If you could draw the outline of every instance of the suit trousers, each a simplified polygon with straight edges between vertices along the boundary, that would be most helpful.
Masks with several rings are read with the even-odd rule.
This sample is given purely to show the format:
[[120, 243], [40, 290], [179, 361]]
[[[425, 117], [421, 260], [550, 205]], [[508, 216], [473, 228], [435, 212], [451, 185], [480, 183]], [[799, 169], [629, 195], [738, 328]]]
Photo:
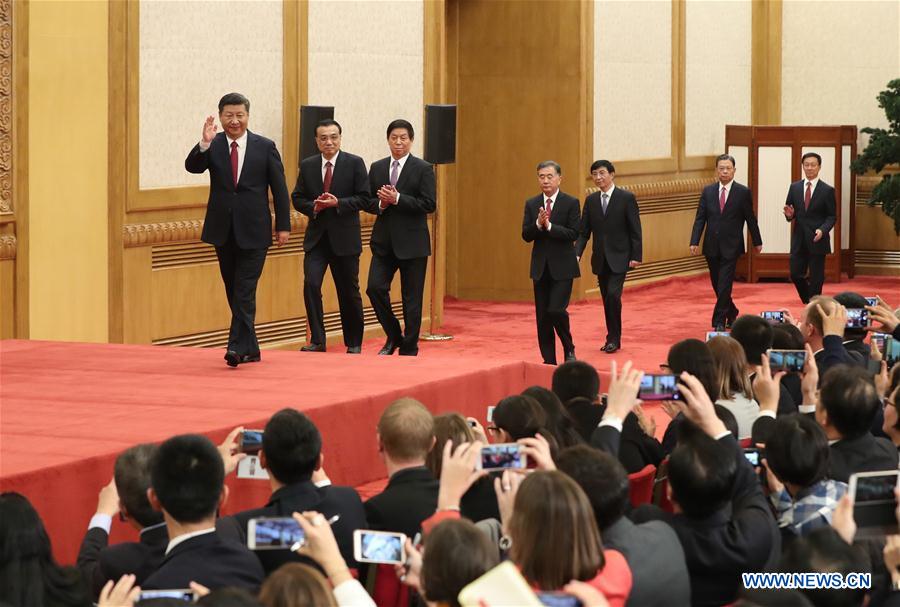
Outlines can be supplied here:
[[614, 272], [604, 258], [602, 270], [597, 277], [603, 303], [606, 327], [607, 331], [606, 342], [621, 345], [621, 325], [622, 293], [626, 274]]
[[544, 363], [553, 364], [557, 363], [554, 330], [558, 337], [566, 354], [574, 352], [574, 345], [570, 330], [569, 316], [567, 311], [573, 283], [572, 279], [560, 280], [553, 280], [549, 268], [545, 267], [540, 279], [533, 281], [538, 342], [540, 350]]
[[811, 253], [804, 242], [797, 251], [790, 256], [790, 277], [796, 288], [802, 303], [808, 303], [811, 298], [821, 294], [825, 276], [825, 255]]
[[227, 350], [233, 351], [240, 355], [254, 355], [259, 353], [259, 346], [255, 330], [256, 288], [266, 260], [267, 249], [243, 249], [238, 247], [232, 227], [228, 240], [225, 245], [215, 247], [220, 270], [232, 316], [229, 333]]
[[724, 326], [726, 317], [734, 318], [739, 312], [732, 299], [732, 291], [737, 259], [733, 259], [721, 257], [706, 257], [712, 286], [717, 298], [712, 317], [712, 327]]
[[337, 293], [345, 347], [361, 347], [364, 326], [362, 300], [359, 289], [359, 255], [350, 255], [340, 256], [334, 254], [326, 233], [311, 250], [304, 252], [304, 280], [303, 293], [312, 344], [326, 345], [326, 337], [322, 299], [322, 286], [326, 269], [330, 267]]
[[[384, 331], [388, 340], [399, 347], [399, 355], [418, 355], [418, 342], [422, 316], [423, 297], [428, 257], [419, 257], [408, 259], [399, 259], [391, 252], [385, 255], [373, 252], [368, 278], [367, 294], [375, 311], [376, 316]], [[405, 331], [401, 333], [401, 326], [392, 309], [390, 299], [390, 289], [394, 276], [399, 269], [400, 274], [402, 307]]]

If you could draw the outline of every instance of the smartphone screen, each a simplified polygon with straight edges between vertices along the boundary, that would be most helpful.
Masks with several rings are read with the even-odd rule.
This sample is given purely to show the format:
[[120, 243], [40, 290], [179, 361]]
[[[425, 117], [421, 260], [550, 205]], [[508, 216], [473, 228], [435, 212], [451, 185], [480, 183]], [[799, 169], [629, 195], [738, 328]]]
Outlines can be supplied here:
[[638, 397], [643, 400], [680, 400], [680, 394], [677, 383], [677, 379], [674, 375], [668, 374], [645, 374], [641, 381]]
[[760, 454], [758, 448], [744, 448], [743, 450], [745, 457], [750, 464], [755, 467], [760, 466]]
[[865, 328], [868, 324], [868, 311], [863, 308], [847, 308], [847, 321], [846, 328]]
[[877, 304], [877, 297], [865, 297], [868, 306], [876, 306]]
[[161, 589], [159, 590], [142, 590], [139, 595], [137, 602], [154, 599], [173, 599], [188, 602], [195, 602], [195, 597], [194, 592], [189, 589]]
[[707, 331], [706, 334], [706, 341], [708, 341], [715, 337], [726, 337], [730, 336], [730, 332], [726, 331]]
[[871, 334], [871, 342], [875, 344], [881, 352], [885, 352], [885, 344], [888, 334], [876, 332]]
[[806, 359], [807, 354], [805, 350], [769, 350], [767, 353], [769, 357], [769, 363], [772, 371], [802, 372]]
[[256, 454], [262, 449], [263, 434], [263, 430], [244, 430], [240, 436], [238, 451], [242, 453]]
[[767, 320], [771, 323], [779, 323], [784, 322], [784, 311], [765, 311], [761, 313], [761, 317]]
[[486, 421], [490, 424], [493, 420], [493, 414], [495, 407], [496, 406], [488, 406], [487, 408]]
[[897, 525], [896, 510], [897, 504], [894, 490], [897, 486], [898, 478], [898, 470], [860, 473], [850, 475], [849, 490], [853, 499], [854, 507], [854, 518], [859, 528], [868, 527], [880, 528], [886, 532], [896, 532]]
[[883, 358], [886, 362], [889, 369], [900, 360], [900, 341], [896, 340], [892, 336], [888, 335], [885, 339], [883, 351]]
[[289, 550], [297, 542], [302, 543], [305, 538], [305, 534], [299, 524], [291, 517], [273, 517], [271, 518], [256, 518], [248, 520], [248, 547], [252, 550]]
[[537, 600], [543, 605], [547, 607], [582, 607], [583, 603], [578, 598], [573, 595], [562, 592], [544, 592], [538, 591], [536, 594]]
[[395, 564], [403, 564], [406, 559], [404, 546], [406, 539], [406, 535], [401, 533], [376, 531], [357, 529], [354, 533], [354, 554], [357, 561], [374, 563]]
[[478, 463], [479, 467], [484, 470], [519, 469], [523, 469], [527, 468], [527, 459], [524, 453], [521, 452], [521, 446], [515, 443], [507, 443], [484, 446], [481, 450], [481, 457]]

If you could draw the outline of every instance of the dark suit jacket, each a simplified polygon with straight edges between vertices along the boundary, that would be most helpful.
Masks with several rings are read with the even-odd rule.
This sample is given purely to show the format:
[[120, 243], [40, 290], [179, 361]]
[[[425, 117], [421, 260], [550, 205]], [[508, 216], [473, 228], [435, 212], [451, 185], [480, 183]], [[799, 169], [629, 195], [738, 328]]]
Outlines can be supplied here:
[[371, 529], [401, 532], [412, 538], [420, 531], [422, 522], [436, 512], [439, 483], [428, 469], [423, 466], [400, 470], [393, 474], [383, 492], [369, 499], [365, 504], [366, 518]]
[[743, 228], [746, 223], [754, 246], [762, 246], [762, 241], [753, 207], [751, 190], [733, 180], [724, 209], [720, 213], [719, 202], [719, 192], [720, 184], [716, 182], [705, 187], [701, 195], [690, 240], [691, 246], [698, 245], [705, 226], [705, 236], [702, 251], [706, 257], [721, 257], [727, 259], [736, 259], [745, 253]]
[[677, 533], [684, 551], [691, 581], [691, 605], [707, 607], [718, 606], [733, 602], [742, 585], [741, 572], [773, 571], [781, 556], [781, 535], [753, 468], [746, 459], [736, 440], [730, 435], [719, 440], [730, 446], [737, 463], [737, 470], [730, 504], [703, 519], [694, 519], [681, 514], [674, 515], [663, 512], [655, 506], [643, 506], [635, 511], [634, 518], [637, 522], [650, 519], [661, 519], [669, 523]]
[[828, 477], [837, 481], [848, 482], [850, 475], [859, 472], [890, 470], [896, 470], [898, 466], [898, 452], [896, 446], [886, 438], [878, 438], [867, 432], [859, 438], [844, 440], [839, 440], [830, 447], [830, 456]]
[[[808, 210], [804, 204], [805, 190], [804, 180], [793, 182], [789, 187], [785, 204], [794, 208], [794, 217], [790, 220], [795, 222], [791, 240], [790, 254], [798, 252], [803, 245], [810, 253], [819, 254], [827, 254], [831, 252], [829, 233], [834, 226], [836, 221], [835, 200], [835, 189], [820, 179], [812, 193]], [[824, 236], [817, 242], [812, 242], [817, 229], [822, 230]]]
[[169, 541], [167, 529], [164, 523], [141, 531], [139, 542], [126, 542], [108, 546], [109, 536], [104, 529], [97, 527], [89, 529], [84, 538], [77, 559], [77, 565], [82, 575], [82, 579], [90, 586], [94, 597], [98, 596], [104, 584], [109, 580], [117, 580], [124, 574], [134, 574], [136, 578], [136, 585], [142, 585], [145, 579], [157, 569], [162, 560]]
[[854, 364], [854, 360], [847, 351], [840, 336], [832, 335], [828, 335], [823, 338], [823, 349], [815, 353], [814, 357], [819, 371], [819, 381], [821, 386], [821, 381], [827, 371], [834, 366], [841, 364], [846, 364], [850, 365]]
[[207, 151], [202, 153], [197, 143], [184, 161], [187, 172], [200, 174], [208, 169], [210, 173], [210, 190], [201, 239], [205, 242], [217, 246], [225, 245], [233, 228], [237, 247], [244, 249], [268, 248], [272, 242], [272, 220], [267, 193], [271, 189], [274, 202], [276, 231], [290, 231], [290, 200], [285, 182], [284, 171], [281, 158], [273, 141], [248, 131], [244, 162], [236, 189], [233, 184], [229, 147], [224, 132], [216, 135]]
[[602, 208], [601, 192], [592, 193], [585, 200], [579, 231], [580, 235], [576, 244], [576, 255], [581, 257], [586, 247], [587, 241], [593, 237], [591, 264], [592, 271], [596, 276], [601, 273], [604, 260], [615, 273], [626, 273], [629, 261], [642, 261], [642, 233], [638, 206], [634, 194], [615, 186], [608, 203], [605, 217]]
[[[353, 488], [334, 485], [318, 488], [310, 481], [304, 481], [280, 488], [272, 494], [269, 501], [264, 507], [237, 513], [230, 517], [236, 522], [241, 534], [241, 543], [246, 544], [248, 522], [251, 518], [266, 517], [290, 517], [294, 512], [317, 511], [327, 518], [340, 514], [340, 519], [333, 524], [332, 529], [343, 557], [350, 568], [357, 567], [353, 554], [353, 531], [366, 527], [365, 513], [361, 499]], [[284, 563], [305, 560], [288, 550], [265, 550], [255, 552], [268, 575]]]
[[359, 211], [368, 207], [369, 194], [367, 172], [362, 158], [340, 150], [332, 168], [332, 179], [330, 191], [338, 200], [338, 206], [314, 214], [314, 201], [323, 193], [322, 154], [317, 154], [302, 160], [296, 184], [291, 196], [295, 209], [309, 218], [303, 245], [305, 252], [313, 249], [323, 237], [327, 237], [334, 255], [361, 255], [362, 249], [360, 232]]
[[382, 186], [390, 184], [390, 167], [392, 156], [373, 162], [369, 172], [370, 198], [366, 210], [377, 215], [369, 245], [375, 254], [383, 255], [392, 254], [399, 259], [410, 259], [431, 256], [431, 243], [426, 216], [436, 210], [436, 181], [433, 166], [420, 158], [410, 155], [403, 166], [396, 188], [400, 194], [398, 203], [379, 211], [377, 193]]
[[553, 280], [566, 280], [581, 276], [575, 250], [574, 243], [578, 236], [578, 229], [580, 221], [580, 212], [579, 201], [574, 197], [559, 191], [550, 216], [551, 229], [547, 231], [538, 229], [536, 223], [540, 209], [544, 206], [545, 196], [541, 194], [526, 200], [523, 220], [522, 237], [525, 242], [533, 242], [530, 271], [531, 280], [540, 280], [546, 264]]
[[[647, 436], [641, 428], [637, 418], [633, 413], [629, 413], [623, 423], [623, 430], [619, 438], [617, 452], [613, 452], [625, 468], [627, 473], [631, 474], [639, 471], [649, 464], [659, 466], [665, 454], [659, 442], [655, 438]], [[577, 398], [566, 403], [566, 409], [575, 422], [576, 430], [589, 444], [605, 412], [606, 405], [590, 403], [587, 399]]]
[[871, 354], [871, 349], [869, 345], [860, 340], [849, 340], [843, 343], [844, 347], [854, 364], [864, 368], [868, 368]]
[[223, 587], [240, 587], [255, 593], [263, 581], [265, 574], [256, 556], [247, 548], [235, 542], [224, 540], [215, 532], [191, 538], [177, 545], [166, 555], [157, 571], [148, 577], [141, 588], [148, 589], [165, 589], [188, 588], [191, 581], [197, 582], [212, 590]]
[[633, 583], [626, 605], [632, 607], [669, 607], [675, 605], [689, 605], [691, 594], [690, 582], [684, 552], [677, 536], [670, 526], [661, 521], [651, 521], [637, 525], [624, 516], [601, 531], [603, 547], [620, 551], [627, 561], [632, 573]]

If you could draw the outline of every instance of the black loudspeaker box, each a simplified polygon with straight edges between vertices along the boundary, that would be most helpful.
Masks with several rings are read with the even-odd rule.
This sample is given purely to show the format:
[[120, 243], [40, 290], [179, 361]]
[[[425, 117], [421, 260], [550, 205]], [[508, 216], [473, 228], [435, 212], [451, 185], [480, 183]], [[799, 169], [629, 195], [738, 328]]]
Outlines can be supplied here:
[[319, 121], [334, 118], [334, 106], [315, 106], [303, 105], [300, 109], [299, 144], [299, 148], [298, 167], [300, 161], [308, 157], [319, 153], [315, 138], [315, 128]]
[[449, 164], [455, 162], [456, 142], [456, 119], [457, 105], [426, 105], [425, 110], [426, 127], [425, 132], [425, 160], [434, 164]]

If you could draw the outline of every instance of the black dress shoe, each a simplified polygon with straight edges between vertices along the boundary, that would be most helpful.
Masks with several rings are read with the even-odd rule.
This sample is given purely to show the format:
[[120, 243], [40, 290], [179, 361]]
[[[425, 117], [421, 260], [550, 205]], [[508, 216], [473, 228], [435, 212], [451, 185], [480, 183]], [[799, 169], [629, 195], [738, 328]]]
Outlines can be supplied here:
[[350, 354], [360, 354], [361, 352], [361, 346], [351, 346], [347, 348], [347, 353]]
[[608, 354], [614, 353], [620, 349], [620, 345], [616, 343], [609, 342], [601, 349]]
[[576, 357], [574, 350], [566, 353], [564, 358], [565, 362], [573, 361], [577, 360]]
[[378, 353], [378, 355], [392, 355], [398, 347], [392, 340], [388, 340], [381, 349]]
[[241, 356], [234, 351], [228, 350], [225, 355], [225, 359], [228, 366], [232, 367], [236, 367], [240, 364], [241, 360]]
[[261, 362], [261, 356], [259, 352], [254, 354], [246, 354], [240, 357], [240, 363], [246, 363]]
[[325, 352], [327, 347], [323, 344], [320, 344], [310, 343], [300, 348], [300, 351], [307, 352]]

